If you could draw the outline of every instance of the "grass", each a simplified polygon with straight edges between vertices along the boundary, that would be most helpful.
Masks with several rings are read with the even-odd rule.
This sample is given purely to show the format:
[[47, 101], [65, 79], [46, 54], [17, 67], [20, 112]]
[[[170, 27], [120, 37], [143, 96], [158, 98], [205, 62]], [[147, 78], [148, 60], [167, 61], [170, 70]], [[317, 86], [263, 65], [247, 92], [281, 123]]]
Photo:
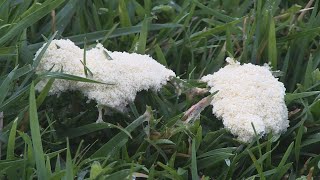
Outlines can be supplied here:
[[[319, 0], [304, 1], [300, 0], [285, 1], [275, 0], [210, 1], [200, 0], [161, 0], [157, 1], [145, 0], [82, 0], [42, 0], [36, 1], [0, 0], [0, 112], [4, 113], [3, 128], [0, 132], [0, 179], [132, 179], [136, 178], [155, 179], [304, 179], [320, 178], [319, 130], [320, 120], [320, 73], [319, 69], [320, 57], [319, 37], [320, 31]], [[34, 54], [43, 42], [62, 37], [70, 39], [83, 48], [89, 48], [98, 40], [107, 48], [111, 50], [135, 52], [142, 54], [149, 54], [162, 64], [175, 71], [182, 79], [174, 79], [159, 92], [140, 92], [134, 103], [130, 104], [128, 113], [115, 113], [106, 116], [108, 123], [101, 125], [94, 124], [98, 113], [94, 102], [86, 103], [87, 99], [78, 92], [64, 93], [59, 97], [47, 95], [54, 79], [63, 79], [96, 83], [89, 79], [56, 72], [36, 75], [35, 70], [42, 56], [34, 60]], [[208, 94], [193, 94], [189, 89], [206, 86], [196, 81], [203, 76], [216, 71], [224, 65], [225, 56], [233, 56], [243, 63], [252, 63], [261, 65], [270, 62], [274, 70], [281, 70], [279, 79], [284, 83], [287, 90], [286, 101], [289, 110], [290, 126], [286, 132], [280, 136], [269, 134], [265, 137], [249, 144], [244, 144], [236, 140], [211, 113], [211, 108], [207, 107], [187, 124], [183, 123], [184, 113]], [[33, 87], [41, 78], [52, 78], [42, 92], [36, 93]], [[177, 88], [173, 85], [175, 81], [182, 85]]]

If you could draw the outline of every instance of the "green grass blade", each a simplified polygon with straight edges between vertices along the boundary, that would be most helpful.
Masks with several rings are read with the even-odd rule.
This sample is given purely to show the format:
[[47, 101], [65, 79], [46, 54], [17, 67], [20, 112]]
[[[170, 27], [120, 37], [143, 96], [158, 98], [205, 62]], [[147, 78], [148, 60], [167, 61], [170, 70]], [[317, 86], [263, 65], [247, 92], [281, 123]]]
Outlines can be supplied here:
[[16, 135], [17, 125], [18, 118], [16, 118], [13, 122], [10, 132], [8, 140], [7, 151], [7, 155], [6, 159], [9, 160], [11, 160], [15, 158], [14, 154], [15, 144]]
[[51, 43], [52, 41], [55, 37], [57, 33], [56, 31], [51, 37], [46, 43], [46, 44], [40, 52], [37, 57], [36, 56], [33, 62], [32, 67], [34, 70], [38, 67], [38, 66], [40, 62], [40, 61], [42, 58], [45, 52]]
[[[299, 163], [300, 156], [301, 146], [302, 137], [304, 133], [304, 124], [303, 122], [299, 128], [296, 138], [294, 148], [295, 159], [297, 164]], [[296, 166], [296, 169], [298, 169], [298, 166]]]
[[311, 55], [309, 58], [309, 60], [307, 64], [306, 71], [304, 76], [303, 85], [305, 89], [306, 87], [306, 89], [310, 87], [312, 84], [312, 72], [316, 69], [313, 69], [313, 63], [314, 65], [313, 58]]
[[117, 27], [118, 27], [119, 23], [115, 23], [117, 24], [114, 24], [110, 30], [108, 30], [108, 31], [104, 37], [101, 41], [102, 45], [107, 39], [108, 41], [108, 39], [113, 32], [114, 32]]
[[15, 68], [15, 69], [11, 71], [1, 84], [0, 87], [0, 104], [2, 104], [6, 97], [8, 93], [11, 86], [12, 85], [10, 85], [14, 77], [15, 73], [15, 71], [18, 67]]
[[320, 27], [314, 27], [316, 28], [311, 28], [304, 30], [301, 31], [284, 37], [278, 39], [278, 43], [280, 44], [282, 43], [286, 43], [288, 41], [296, 39], [305, 38], [312, 36], [315, 36], [320, 33]]
[[[13, 75], [12, 80], [15, 80], [21, 77], [22, 76], [26, 75], [27, 74], [32, 70], [31, 65], [26, 65], [22, 67], [15, 70], [14, 77]], [[0, 76], [0, 81], [3, 81], [6, 77], [7, 76], [2, 76], [1, 78]]]
[[129, 16], [127, 6], [126, 0], [121, 0], [117, 1], [119, 2], [119, 7], [118, 7], [120, 22], [121, 27], [130, 27], [131, 25], [130, 17]]
[[271, 66], [273, 70], [277, 70], [277, 50], [276, 37], [276, 33], [274, 19], [275, 18], [271, 17], [269, 28], [268, 37], [268, 59], [270, 63], [271, 61]]
[[102, 28], [101, 21], [100, 23], [99, 15], [98, 15], [96, 6], [93, 2], [92, 7], [92, 14], [95, 26], [97, 30], [101, 30]]
[[[274, 146], [272, 150], [268, 152], [267, 152], [264, 154], [258, 159], [257, 160], [258, 165], [260, 166], [261, 170], [262, 172], [262, 167], [259, 165], [264, 163], [263, 162], [267, 159], [267, 157], [271, 156], [270, 155], [270, 153], [276, 149], [279, 143], [275, 146]], [[237, 156], [238, 158], [246, 156], [248, 152], [249, 151], [254, 152], [252, 151], [256, 151], [260, 148], [256, 147], [258, 146], [250, 148], [249, 146], [245, 149], [247, 149]], [[249, 173], [247, 172], [252, 172], [256, 166], [255, 164], [251, 164], [247, 169], [243, 171], [243, 172], [239, 178], [243, 178]], [[266, 145], [266, 143], [262, 143], [261, 146], [262, 147]], [[253, 145], [253, 143], [250, 144]]]
[[292, 162], [287, 164], [283, 166], [282, 166], [279, 168], [277, 168], [277, 173], [274, 179], [279, 180], [281, 180], [288, 171], [292, 166], [293, 163]]
[[[302, 142], [301, 143], [301, 148], [302, 148], [309, 145], [315, 144], [320, 142], [320, 134], [318, 133], [314, 134], [313, 134], [309, 136]], [[320, 101], [316, 102], [319, 104], [320, 104]], [[317, 113], [319, 113], [318, 111]]]
[[135, 7], [135, 11], [139, 17], [142, 17], [146, 15], [150, 15], [148, 14], [147, 14], [145, 10], [142, 5], [141, 5], [135, 0], [133, 2]]
[[52, 173], [50, 160], [49, 156], [46, 156], [46, 167], [48, 175], [49, 176], [51, 177]]
[[30, 88], [29, 105], [30, 126], [33, 148], [34, 156], [36, 163], [37, 171], [37, 175], [39, 179], [46, 179], [48, 178], [47, 174], [47, 170], [45, 165], [45, 161], [43, 149], [41, 140], [40, 129], [38, 118], [36, 102], [35, 95], [35, 90], [33, 81]]
[[[88, 33], [77, 35], [69, 36], [65, 38], [67, 38], [74, 42], [75, 42], [76, 45], [83, 45], [83, 39], [86, 37], [88, 43], [90, 43], [98, 41], [103, 40], [108, 32], [112, 31], [112, 29], [110, 30], [105, 30]], [[122, 36], [139, 33], [141, 30], [142, 25], [137, 25], [135, 26], [128, 27], [122, 28], [118, 28], [113, 31], [114, 32], [110, 34], [109, 38], [121, 37]], [[164, 29], [171, 29], [178, 28], [182, 27], [182, 25], [173, 23], [167, 23], [165, 24], [150, 24], [149, 29], [149, 31], [154, 31]], [[37, 43], [29, 46], [30, 50], [34, 52], [38, 50], [41, 47], [43, 43]]]
[[183, 180], [183, 179], [175, 170], [175, 169], [169, 167], [169, 166], [162, 164], [164, 163], [158, 162], [157, 161], [157, 165], [158, 165], [162, 168], [168, 172], [164, 172], [167, 173], [168, 173], [172, 175], [172, 178], [171, 179], [179, 180]]
[[51, 10], [56, 8], [65, 1], [63, 0], [54, 0], [47, 4], [37, 8], [35, 11], [28, 15], [24, 17], [8, 31], [5, 35], [0, 38], [0, 46], [4, 44], [11, 39], [18, 36], [18, 34], [28, 27], [42, 18], [42, 17], [51, 12]]
[[131, 172], [131, 170], [129, 169], [123, 169], [125, 170], [121, 170], [111, 174], [104, 178], [106, 180], [112, 180], [127, 179], [129, 176]]
[[17, 91], [5, 101], [0, 105], [0, 111], [1, 111], [7, 107], [5, 106], [9, 106], [12, 102], [12, 104], [18, 99], [24, 95], [29, 89], [30, 85], [27, 86], [22, 89], [18, 91]]
[[259, 163], [252, 152], [249, 150], [247, 150], [250, 156], [252, 161], [253, 161], [254, 165], [255, 166], [257, 171], [258, 171], [260, 178], [260, 179], [264, 180], [266, 179], [263, 173], [261, 165]]
[[[234, 26], [239, 23], [243, 20], [243, 18], [239, 18], [239, 19], [233, 21], [219, 26], [213, 28], [209, 28], [205, 31], [201, 31], [194, 33], [190, 36], [190, 40], [191, 42], [199, 40], [206, 37], [213, 36], [215, 34], [226, 31], [227, 28], [231, 26]], [[182, 40], [178, 40], [180, 41], [176, 41], [176, 45], [180, 45], [183, 44], [184, 41]]]
[[0, 3], [0, 19], [4, 22], [0, 23], [1, 26], [2, 23], [6, 23], [8, 22], [9, 14], [10, 0], [1, 0]]
[[228, 27], [226, 30], [226, 51], [231, 54], [228, 56], [233, 57], [234, 57], [234, 53], [233, 48], [234, 43], [232, 42], [231, 31], [231, 27]]
[[166, 59], [164, 54], [163, 53], [163, 52], [158, 44], [155, 46], [155, 51], [157, 56], [156, 60], [161, 64], [167, 67], [168, 67]]
[[191, 162], [191, 168], [192, 180], [199, 180], [199, 177], [197, 167], [196, 149], [196, 141], [194, 138], [192, 142], [192, 147]]
[[216, 18], [225, 22], [229, 22], [234, 20], [235, 19], [231, 17], [223, 14], [219, 12], [216, 10], [210, 8], [202, 4], [197, 0], [192, 0], [198, 7], [202, 9], [216, 17]]
[[213, 156], [218, 156], [220, 154], [225, 154], [229, 156], [234, 154], [232, 152], [236, 150], [236, 147], [226, 147], [228, 148], [224, 148], [214, 149], [210, 151], [204, 153], [198, 156], [198, 158], [203, 158]]
[[164, 151], [162, 150], [160, 146], [155, 143], [154, 141], [147, 139], [146, 141], [157, 150], [157, 151], [162, 157], [165, 161], [166, 162], [168, 162], [168, 158]]
[[272, 179], [281, 179], [279, 178], [283, 176], [280, 176], [280, 175], [283, 170], [283, 167], [286, 166], [285, 164], [289, 157], [294, 146], [294, 142], [292, 142], [287, 149], [282, 158], [277, 168], [276, 169], [277, 173], [272, 176]]
[[289, 64], [291, 51], [291, 48], [289, 48], [286, 54], [283, 64], [281, 71], [283, 72], [283, 76], [280, 77], [280, 81], [284, 83], [285, 83], [285, 79], [287, 75], [288, 71]]
[[149, 170], [148, 179], [146, 180], [154, 180], [155, 179], [154, 175], [155, 177], [155, 169], [153, 164]]
[[76, 152], [75, 153], [73, 160], [75, 165], [78, 163], [76, 162], [80, 162], [82, 158], [81, 156], [83, 152], [81, 152], [82, 146], [84, 142], [84, 140], [81, 140], [79, 144]]
[[90, 173], [90, 179], [95, 179], [103, 170], [100, 163], [98, 161], [94, 161], [91, 166]]
[[75, 81], [81, 82], [94, 83], [109, 85], [113, 85], [115, 83], [113, 82], [101, 82], [94, 80], [82, 77], [69, 74], [67, 74], [59, 72], [47, 72], [42, 74], [41, 73], [40, 77], [45, 78], [50, 78], [61, 79]]
[[133, 102], [130, 102], [129, 105], [130, 109], [133, 114], [135, 118], [139, 118], [139, 114], [136, 106]]
[[115, 128], [120, 130], [125, 133], [128, 137], [132, 138], [129, 132], [125, 129], [115, 125], [108, 123], [91, 123], [93, 124], [88, 124], [80, 127], [68, 129], [67, 131], [63, 131], [58, 133], [60, 137], [67, 137], [70, 139], [74, 138], [91, 133], [97, 131], [109, 128]]
[[149, 18], [147, 17], [145, 17], [142, 23], [142, 25], [139, 39], [137, 43], [137, 50], [136, 52], [140, 54], [145, 54], [146, 44], [147, 42], [148, 32]]
[[302, 98], [304, 98], [320, 94], [320, 91], [310, 91], [310, 92], [294, 93], [287, 93], [285, 96], [285, 100], [287, 105], [291, 103], [292, 101]]
[[[55, 23], [57, 27], [58, 35], [59, 36], [63, 33], [68, 25], [72, 19], [73, 15], [74, 17], [75, 10], [77, 7], [79, 3], [79, 1], [77, 0], [69, 0], [67, 4], [64, 5], [62, 9], [58, 11], [55, 17]], [[47, 22], [49, 23], [44, 24], [41, 28], [41, 29], [37, 35], [40, 38], [36, 38], [36, 40], [39, 40], [41, 38], [41, 34], [49, 34], [52, 29], [52, 21]]]
[[[95, 158], [103, 156], [105, 157], [112, 154], [113, 153], [117, 150], [121, 148], [128, 140], [128, 137], [126, 133], [122, 132], [120, 132], [111, 139], [93, 154], [92, 153], [91, 158]], [[151, 110], [147, 110], [144, 114], [130, 124], [125, 128], [129, 133], [135, 129], [145, 121], [147, 121], [150, 119], [151, 115]]]
[[37, 108], [39, 108], [42, 104], [47, 96], [54, 81], [54, 80], [55, 79], [51, 78], [44, 87], [38, 96], [36, 100]]
[[1, 160], [0, 163], [0, 170], [11, 167], [15, 167], [13, 168], [17, 169], [20, 167], [23, 167], [23, 163], [24, 164], [26, 160], [24, 159], [20, 159], [16, 160]]
[[16, 48], [15, 46], [11, 46], [9, 47], [1, 47], [0, 50], [0, 57], [4, 57], [15, 56], [17, 55]]
[[64, 177], [66, 172], [63, 170], [62, 171], [54, 172], [50, 178], [50, 180], [60, 180], [64, 178], [62, 177]]
[[67, 180], [74, 179], [73, 170], [73, 164], [70, 149], [69, 141], [67, 138], [67, 150], [66, 165], [66, 173], [64, 178], [63, 179]]
[[211, 154], [209, 157], [209, 155], [206, 157], [198, 159], [198, 166], [197, 166], [199, 170], [201, 170], [209, 168], [214, 165], [216, 165], [222, 162], [226, 159], [228, 159], [234, 155], [235, 154], [224, 152], [216, 152], [214, 153], [210, 151], [211, 152], [207, 152]]
[[286, 162], [291, 153], [292, 149], [294, 145], [294, 142], [292, 142], [287, 149], [280, 162], [278, 167], [283, 166], [284, 166], [284, 165]]
[[60, 157], [60, 153], [59, 155], [58, 153], [55, 166], [55, 172], [59, 172], [61, 169]]

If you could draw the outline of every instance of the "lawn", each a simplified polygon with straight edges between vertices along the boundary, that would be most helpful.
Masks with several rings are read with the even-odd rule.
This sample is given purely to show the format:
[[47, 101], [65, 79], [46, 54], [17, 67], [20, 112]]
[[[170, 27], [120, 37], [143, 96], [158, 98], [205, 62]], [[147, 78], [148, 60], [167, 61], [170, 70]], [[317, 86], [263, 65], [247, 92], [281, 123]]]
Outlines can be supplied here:
[[[320, 64], [320, 4], [318, 0], [187, 0], [0, 0], [0, 179], [175, 179], [202, 179], [319, 179], [320, 173], [320, 73], [318, 68]], [[57, 82], [65, 81], [92, 86], [106, 82], [96, 81], [87, 66], [86, 55], [82, 61], [85, 77], [80, 77], [62, 70], [38, 73], [38, 69], [54, 39], [69, 39], [85, 52], [100, 43], [108, 50], [149, 55], [164, 67], [173, 71], [177, 76], [169, 78], [167, 83], [156, 91], [141, 88], [133, 101], [120, 110], [111, 106], [103, 116], [96, 102], [81, 90], [74, 89], [56, 94], [51, 93]], [[247, 142], [242, 141], [225, 128], [222, 118], [214, 115], [210, 101], [220, 92], [209, 92], [209, 83], [202, 81], [202, 77], [216, 72], [229, 64], [224, 60], [228, 57], [234, 58], [242, 64], [252, 64], [262, 66], [267, 63], [271, 68], [272, 73], [286, 88], [284, 100], [288, 109], [289, 127], [280, 134], [269, 132], [262, 136], [255, 132], [255, 138]], [[104, 123], [95, 123], [100, 114], [103, 118]], [[116, 81], [105, 86], [115, 87]], [[38, 85], [44, 82], [44, 86], [39, 90]], [[129, 73], [125, 65], [123, 73]], [[231, 88], [238, 84], [229, 84]], [[260, 112], [267, 111], [261, 107]], [[107, 59], [113, 57], [112, 52]]]

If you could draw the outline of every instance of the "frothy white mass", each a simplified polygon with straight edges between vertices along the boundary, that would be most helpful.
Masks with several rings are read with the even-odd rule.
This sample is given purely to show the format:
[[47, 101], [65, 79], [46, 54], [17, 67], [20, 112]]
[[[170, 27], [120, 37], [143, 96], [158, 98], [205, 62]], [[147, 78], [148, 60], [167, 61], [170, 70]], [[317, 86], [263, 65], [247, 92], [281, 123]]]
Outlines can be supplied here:
[[279, 82], [277, 78], [273, 77], [269, 66], [259, 66], [251, 64], [252, 63], [240, 65], [240, 63], [231, 58], [227, 58], [228, 65], [211, 75], [203, 76], [202, 81], [206, 82], [211, 87], [210, 92], [212, 93], [218, 91], [211, 103], [213, 106], [212, 112], [220, 119], [222, 119], [224, 125], [233, 135], [237, 136], [239, 140], [246, 142], [252, 141], [255, 135], [252, 125], [253, 124], [258, 135], [262, 136], [266, 133], [272, 132], [274, 134], [279, 134], [285, 131], [289, 125], [287, 108], [284, 101], [285, 89], [283, 83]]
[[[101, 82], [108, 83], [113, 83], [113, 85], [100, 84], [63, 80], [55, 80], [55, 81], [49, 93], [52, 94], [59, 94], [62, 92], [72, 90], [80, 90], [88, 99], [95, 100], [99, 106], [100, 105], [114, 108], [120, 111], [124, 110], [128, 103], [134, 101], [137, 92], [150, 89], [157, 91], [168, 81], [171, 76], [175, 76], [174, 72], [166, 68], [147, 55], [142, 55], [133, 53], [121, 52], [112, 52], [105, 49], [99, 42], [96, 47], [86, 51], [86, 65], [92, 74], [91, 79]], [[46, 51], [37, 68], [37, 73], [41, 73], [49, 70], [54, 71], [63, 71], [64, 73], [78, 76], [85, 77], [83, 61], [84, 50], [79, 48], [71, 41], [67, 39], [65, 40], [53, 40]], [[45, 80], [38, 83], [36, 87], [40, 92], [46, 83]], [[38, 55], [44, 46], [35, 54]]]

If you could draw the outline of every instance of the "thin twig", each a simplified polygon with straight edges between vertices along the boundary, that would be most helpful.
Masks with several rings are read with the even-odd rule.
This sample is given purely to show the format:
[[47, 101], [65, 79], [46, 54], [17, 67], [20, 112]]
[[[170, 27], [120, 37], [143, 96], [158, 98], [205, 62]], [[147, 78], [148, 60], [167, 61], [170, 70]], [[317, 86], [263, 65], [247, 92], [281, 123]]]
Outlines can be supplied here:
[[212, 94], [204, 98], [187, 110], [184, 115], [184, 116], [180, 119], [186, 123], [190, 123], [188, 122], [195, 120], [200, 114], [204, 109], [205, 108], [209, 105], [210, 105], [211, 101], [213, 100], [213, 96], [215, 93]]
[[[287, 17], [290, 13], [285, 13], [274, 17], [275, 21], [276, 20], [282, 19]], [[302, 9], [295, 13], [305, 13], [310, 10], [314, 9], [314, 7], [309, 7], [311, 8], [306, 8]], [[301, 14], [300, 15], [301, 17]]]
[[288, 115], [289, 119], [290, 118], [302, 110], [298, 108], [294, 110], [289, 112]]
[[52, 33], [56, 32], [56, 17], [55, 10], [52, 10], [51, 12], [52, 22], [51, 26], [52, 24]]
[[307, 176], [307, 180], [312, 180], [313, 179], [313, 175], [314, 167], [311, 167], [309, 170], [309, 172]]
[[[306, 9], [310, 8], [314, 1], [315, 0], [310, 0], [307, 4], [304, 9]], [[299, 21], [301, 21], [303, 17], [306, 13], [308, 11], [301, 11], [303, 12], [299, 15], [298, 20]]]
[[187, 98], [191, 100], [192, 99], [197, 96], [202, 95], [203, 95], [209, 92], [209, 89], [205, 88], [201, 88], [196, 87], [192, 88], [188, 91], [186, 92]]
[[247, 23], [248, 19], [248, 17], [245, 17], [243, 20], [243, 26], [242, 30], [243, 36], [242, 35], [243, 39], [242, 38], [243, 41], [243, 48], [245, 45], [245, 43], [247, 39], [246, 30]]

